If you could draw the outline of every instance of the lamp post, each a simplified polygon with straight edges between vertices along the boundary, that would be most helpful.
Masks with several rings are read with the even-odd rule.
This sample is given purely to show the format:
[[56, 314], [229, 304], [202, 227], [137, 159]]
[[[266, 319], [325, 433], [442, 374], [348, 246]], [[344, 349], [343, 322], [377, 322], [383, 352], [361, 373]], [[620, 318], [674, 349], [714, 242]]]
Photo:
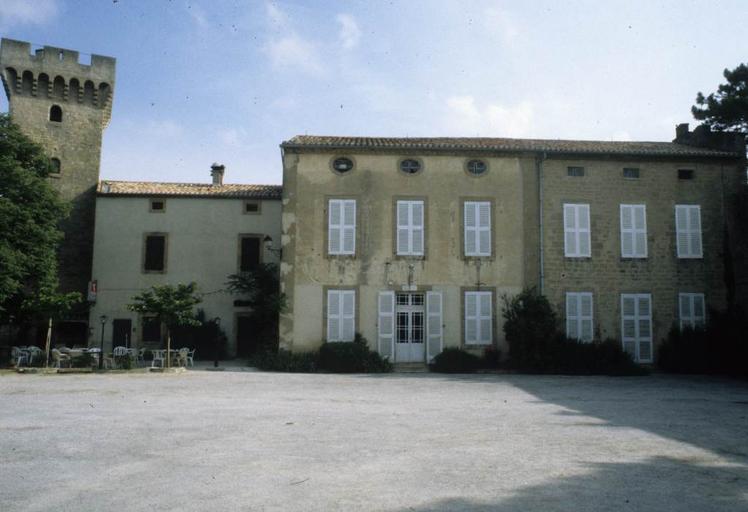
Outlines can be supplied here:
[[100, 345], [99, 362], [99, 370], [103, 370], [104, 348], [104, 334], [105, 326], [107, 319], [107, 315], [100, 315], [101, 333]]
[[218, 368], [219, 364], [219, 351], [220, 329], [220, 324], [221, 320], [220, 317], [216, 317], [214, 320], [216, 327], [216, 332], [214, 346], [214, 368]]

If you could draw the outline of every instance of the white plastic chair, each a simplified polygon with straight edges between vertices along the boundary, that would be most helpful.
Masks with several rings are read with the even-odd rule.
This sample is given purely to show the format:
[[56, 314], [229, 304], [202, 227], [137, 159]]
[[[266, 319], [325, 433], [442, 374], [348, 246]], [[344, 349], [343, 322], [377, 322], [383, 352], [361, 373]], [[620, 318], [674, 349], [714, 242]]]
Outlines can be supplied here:
[[63, 354], [60, 350], [56, 349], [52, 349], [51, 354], [53, 362], [53, 367], [57, 368], [61, 368], [63, 363], [66, 363], [69, 368], [71, 365], [71, 358], [68, 354]]
[[28, 363], [30, 366], [33, 362], [35, 358], [42, 359], [43, 359], [44, 355], [44, 353], [39, 347], [33, 346], [29, 346], [27, 350], [27, 351], [29, 355], [29, 359]]
[[186, 362], [187, 362], [189, 366], [194, 367], [194, 357], [196, 350], [197, 349], [193, 349], [188, 352], [188, 353], [186, 357]]
[[163, 368], [165, 364], [165, 350], [151, 350], [152, 354], [152, 360], [151, 367], [156, 368], [157, 361], [160, 362], [160, 367]]
[[187, 366], [188, 357], [189, 353], [189, 349], [185, 347], [179, 349], [176, 355], [177, 355], [176, 360], [178, 365], [181, 366]]
[[22, 347], [13, 346], [11, 350], [11, 356], [15, 366], [17, 368], [24, 364], [29, 365], [29, 352]]

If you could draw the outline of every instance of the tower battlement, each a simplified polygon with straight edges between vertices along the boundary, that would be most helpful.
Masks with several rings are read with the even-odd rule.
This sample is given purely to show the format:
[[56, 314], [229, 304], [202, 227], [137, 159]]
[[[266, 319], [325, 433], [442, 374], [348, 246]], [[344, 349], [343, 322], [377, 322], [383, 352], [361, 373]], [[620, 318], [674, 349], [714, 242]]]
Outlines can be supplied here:
[[80, 52], [51, 46], [45, 46], [32, 52], [31, 43], [3, 38], [0, 44], [0, 74], [8, 99], [15, 95], [34, 97], [89, 106], [104, 110], [104, 125], [108, 124], [111, 113], [115, 76], [116, 58], [98, 55], [91, 55], [90, 64], [79, 63]]

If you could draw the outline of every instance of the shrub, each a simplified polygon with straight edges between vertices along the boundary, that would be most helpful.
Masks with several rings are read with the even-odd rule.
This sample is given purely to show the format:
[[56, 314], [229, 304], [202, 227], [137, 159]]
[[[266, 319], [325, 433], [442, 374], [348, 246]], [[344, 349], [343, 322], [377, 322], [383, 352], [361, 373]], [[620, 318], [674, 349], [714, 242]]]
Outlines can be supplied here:
[[643, 375], [648, 373], [645, 369], [635, 363], [629, 354], [624, 351], [617, 340], [609, 339], [599, 342], [583, 342], [567, 338], [562, 335], [558, 335], [553, 342], [551, 362], [543, 371], [556, 373], [590, 375], [596, 374], [609, 375]]
[[498, 369], [501, 365], [501, 351], [497, 348], [493, 346], [490, 346], [485, 348], [482, 359], [483, 368], [488, 369]]
[[296, 373], [311, 373], [316, 371], [317, 367], [317, 354], [313, 352], [303, 352], [295, 353], [285, 350], [280, 350], [276, 352], [260, 352], [254, 355], [250, 360], [250, 365], [254, 366], [265, 371], [270, 371]]
[[88, 353], [83, 353], [71, 358], [71, 366], [74, 368], [90, 368], [94, 366], [95, 360], [92, 354]]
[[503, 316], [505, 320], [503, 329], [509, 346], [509, 360], [511, 365], [521, 370], [541, 370], [549, 366], [551, 362], [553, 343], [557, 336], [556, 323], [556, 316], [548, 300], [532, 287], [511, 298], [503, 296], [504, 305]]
[[439, 355], [435, 356], [433, 362], [430, 366], [430, 371], [441, 373], [471, 373], [485, 366], [484, 361], [479, 357], [460, 348], [454, 347], [444, 349]]
[[392, 371], [392, 365], [377, 353], [370, 350], [366, 339], [357, 333], [353, 342], [349, 343], [323, 343], [318, 354], [318, 368], [323, 371], [334, 373], [383, 373]]

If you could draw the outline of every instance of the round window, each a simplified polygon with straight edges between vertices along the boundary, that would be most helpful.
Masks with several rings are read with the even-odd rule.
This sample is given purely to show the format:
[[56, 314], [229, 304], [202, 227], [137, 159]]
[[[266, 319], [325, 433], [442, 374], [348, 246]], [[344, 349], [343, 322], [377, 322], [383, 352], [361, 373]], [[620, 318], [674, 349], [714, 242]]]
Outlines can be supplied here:
[[474, 176], [479, 176], [484, 174], [487, 170], [487, 166], [485, 162], [481, 160], [471, 160], [467, 162], [467, 169], [468, 173]]
[[400, 170], [407, 174], [414, 174], [418, 173], [421, 169], [421, 164], [418, 160], [412, 159], [405, 159], [400, 162]]
[[332, 166], [335, 171], [341, 173], [345, 173], [350, 171], [353, 169], [354, 165], [353, 161], [349, 158], [342, 157], [340, 158], [336, 158], [333, 162]]

